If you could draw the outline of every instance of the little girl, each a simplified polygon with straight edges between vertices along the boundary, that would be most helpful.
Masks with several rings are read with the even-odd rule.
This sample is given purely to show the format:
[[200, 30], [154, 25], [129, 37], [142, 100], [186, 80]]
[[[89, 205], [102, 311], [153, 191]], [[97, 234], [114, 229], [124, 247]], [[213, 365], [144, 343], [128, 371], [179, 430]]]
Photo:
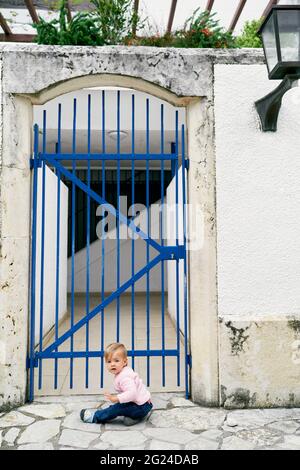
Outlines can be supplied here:
[[97, 410], [83, 409], [80, 413], [81, 420], [87, 423], [105, 423], [119, 416], [124, 416], [124, 424], [129, 426], [137, 423], [146, 417], [150, 412], [153, 406], [150, 399], [151, 397], [149, 392], [138, 375], [128, 366], [127, 351], [124, 345], [120, 343], [112, 343], [106, 348], [104, 356], [107, 368], [109, 372], [115, 375], [114, 382], [114, 386], [118, 394], [114, 395], [107, 393], [103, 395], [114, 404], [105, 409]]

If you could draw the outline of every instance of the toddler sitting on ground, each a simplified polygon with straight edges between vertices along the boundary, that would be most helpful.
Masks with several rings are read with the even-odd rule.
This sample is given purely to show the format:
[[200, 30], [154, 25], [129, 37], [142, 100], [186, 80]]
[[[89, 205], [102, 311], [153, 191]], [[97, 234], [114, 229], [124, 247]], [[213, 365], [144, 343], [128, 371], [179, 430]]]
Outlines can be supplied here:
[[153, 406], [151, 402], [150, 392], [146, 388], [139, 376], [128, 366], [127, 351], [124, 345], [120, 343], [112, 343], [106, 348], [104, 356], [107, 368], [110, 373], [114, 374], [114, 385], [117, 395], [112, 395], [108, 393], [104, 394], [107, 399], [114, 404], [105, 409], [97, 410], [83, 409], [80, 413], [81, 420], [87, 423], [105, 423], [110, 421], [119, 416], [124, 416], [124, 424], [128, 426], [138, 423], [149, 415]]

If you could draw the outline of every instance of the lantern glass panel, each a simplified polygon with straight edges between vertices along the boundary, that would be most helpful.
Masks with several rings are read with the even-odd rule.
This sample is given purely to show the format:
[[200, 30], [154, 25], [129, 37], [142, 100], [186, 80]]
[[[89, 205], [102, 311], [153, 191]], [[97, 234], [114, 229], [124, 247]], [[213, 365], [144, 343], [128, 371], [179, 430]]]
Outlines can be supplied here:
[[262, 37], [264, 45], [266, 58], [269, 72], [275, 67], [278, 62], [275, 31], [273, 14], [269, 19], [265, 25], [262, 33]]
[[280, 10], [277, 12], [278, 18], [278, 26], [280, 38], [280, 42], [282, 61], [287, 62], [295, 62], [300, 61], [300, 11], [290, 10]]

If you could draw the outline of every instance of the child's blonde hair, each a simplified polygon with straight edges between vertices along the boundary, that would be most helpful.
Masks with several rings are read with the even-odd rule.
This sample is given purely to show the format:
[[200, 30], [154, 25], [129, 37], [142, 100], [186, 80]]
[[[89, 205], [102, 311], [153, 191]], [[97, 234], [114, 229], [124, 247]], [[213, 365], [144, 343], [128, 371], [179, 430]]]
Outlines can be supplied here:
[[106, 348], [104, 354], [105, 361], [107, 362], [113, 353], [117, 351], [120, 351], [125, 359], [127, 359], [127, 351], [123, 343], [110, 343]]

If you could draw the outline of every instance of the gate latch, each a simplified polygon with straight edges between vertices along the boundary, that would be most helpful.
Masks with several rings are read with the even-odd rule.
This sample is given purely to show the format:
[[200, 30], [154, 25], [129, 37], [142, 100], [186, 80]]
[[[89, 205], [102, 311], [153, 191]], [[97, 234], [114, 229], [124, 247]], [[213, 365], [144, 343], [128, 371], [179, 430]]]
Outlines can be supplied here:
[[183, 245], [177, 245], [179, 246], [175, 246], [163, 247], [163, 249], [162, 253], [163, 259], [170, 260], [175, 260], [184, 259], [185, 251], [185, 246]]

